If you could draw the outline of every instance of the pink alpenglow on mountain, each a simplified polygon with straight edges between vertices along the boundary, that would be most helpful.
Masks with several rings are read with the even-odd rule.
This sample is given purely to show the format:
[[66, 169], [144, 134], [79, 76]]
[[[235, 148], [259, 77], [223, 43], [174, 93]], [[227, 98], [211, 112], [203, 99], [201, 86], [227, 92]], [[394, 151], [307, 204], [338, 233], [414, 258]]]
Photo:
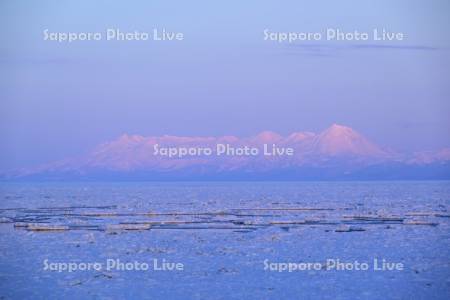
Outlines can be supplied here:
[[257, 143], [277, 143], [283, 140], [283, 137], [280, 135], [274, 132], [270, 131], [263, 131], [254, 137], [252, 140]]
[[[233, 136], [209, 137], [156, 136], [150, 137], [124, 134], [115, 140], [101, 144], [88, 154], [77, 158], [68, 159], [30, 169], [20, 171], [9, 177], [19, 178], [24, 177], [39, 177], [57, 178], [67, 175], [71, 178], [86, 177], [100, 178], [120, 175], [121, 178], [134, 178], [137, 173], [140, 179], [178, 178], [185, 179], [197, 178], [208, 179], [217, 177], [226, 180], [237, 178], [253, 179], [260, 178], [277, 179], [281, 178], [294, 179], [348, 178], [353, 173], [355, 178], [378, 178], [380, 172], [391, 179], [396, 174], [414, 174], [415, 169], [411, 171], [410, 167], [425, 166], [439, 163], [439, 176], [448, 174], [448, 165], [450, 161], [450, 149], [434, 152], [424, 152], [411, 155], [395, 153], [378, 146], [350, 127], [334, 124], [319, 134], [308, 132], [295, 132], [285, 137], [271, 131], [264, 131], [250, 138], [241, 138]], [[237, 153], [246, 149], [250, 152], [258, 149], [258, 155], [214, 155], [218, 144], [225, 145]], [[193, 155], [173, 156], [155, 155], [155, 147], [170, 149], [180, 151], [193, 151]], [[293, 155], [265, 155], [263, 150], [267, 148], [274, 153], [288, 148], [293, 151]], [[420, 174], [429, 174], [420, 170]], [[434, 174], [433, 168], [430, 174]]]
[[315, 137], [315, 133], [309, 132], [294, 132], [287, 137], [286, 140], [287, 143], [299, 143], [304, 142]]
[[450, 161], [450, 148], [446, 148], [438, 151], [428, 151], [418, 152], [414, 154], [413, 158], [412, 158], [407, 162], [414, 164], [421, 164], [421, 165], [439, 162], [443, 162]]
[[315, 137], [313, 143], [313, 152], [330, 156], [349, 155], [372, 157], [382, 157], [388, 155], [382, 149], [349, 127], [333, 124], [333, 125]]

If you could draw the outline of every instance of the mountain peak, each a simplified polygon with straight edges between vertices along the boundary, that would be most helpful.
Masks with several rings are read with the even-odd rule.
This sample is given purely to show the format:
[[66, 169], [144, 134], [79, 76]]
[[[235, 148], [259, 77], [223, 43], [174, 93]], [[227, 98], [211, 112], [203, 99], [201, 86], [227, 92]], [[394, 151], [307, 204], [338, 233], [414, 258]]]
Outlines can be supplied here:
[[317, 152], [333, 156], [340, 155], [374, 156], [383, 156], [385, 153], [379, 147], [351, 128], [343, 125], [334, 124], [315, 137], [314, 147]]
[[135, 135], [130, 135], [126, 133], [123, 133], [118, 139], [118, 141], [126, 142], [130, 142], [132, 141], [136, 142], [140, 142], [144, 140], [145, 138], [143, 136], [134, 134]]
[[311, 138], [315, 136], [315, 133], [305, 131], [307, 132], [295, 132], [291, 134], [287, 137], [287, 141], [290, 142], [302, 142]]
[[280, 135], [272, 131], [263, 131], [254, 137], [254, 140], [261, 142], [274, 142], [282, 139], [284, 138]]
[[347, 126], [341, 125], [334, 123], [329, 128], [324, 131], [325, 132], [328, 134], [357, 134], [358, 136], [358, 133], [351, 128]]
[[343, 128], [350, 128], [347, 126], [342, 125], [335, 123], [334, 123], [329, 127], [332, 128], [338, 128], [336, 129]]

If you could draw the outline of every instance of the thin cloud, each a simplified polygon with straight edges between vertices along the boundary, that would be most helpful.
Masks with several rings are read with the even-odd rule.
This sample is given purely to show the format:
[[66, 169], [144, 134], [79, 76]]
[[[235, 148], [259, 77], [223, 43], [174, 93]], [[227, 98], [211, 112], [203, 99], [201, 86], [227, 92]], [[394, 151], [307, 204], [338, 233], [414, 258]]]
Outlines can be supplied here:
[[436, 51], [440, 48], [423, 45], [403, 45], [369, 44], [358, 44], [344, 45], [316, 44], [298, 44], [288, 44], [285, 49], [288, 55], [294, 55], [296, 54], [310, 56], [318, 56], [322, 57], [329, 56], [327, 57], [334, 56], [342, 52], [348, 51], [369, 50], [389, 50], [420, 51]]
[[419, 45], [389, 45], [369, 44], [362, 44], [360, 45], [354, 45], [350, 46], [353, 48], [360, 49], [385, 49], [406, 50], [415, 50], [434, 51], [439, 49], [435, 47], [434, 47]]

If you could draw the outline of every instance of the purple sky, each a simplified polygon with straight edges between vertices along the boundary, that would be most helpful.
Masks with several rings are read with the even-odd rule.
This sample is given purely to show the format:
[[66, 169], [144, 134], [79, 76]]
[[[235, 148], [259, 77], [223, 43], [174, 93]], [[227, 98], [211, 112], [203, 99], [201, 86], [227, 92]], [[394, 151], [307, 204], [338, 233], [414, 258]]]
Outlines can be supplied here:
[[[450, 4], [446, 1], [387, 1], [370, 1], [308, 2], [295, 1], [229, 1], [219, 4], [206, 1], [166, 1], [162, 4], [134, 3], [112, 4], [109, 0], [93, 4], [89, 1], [39, 1], [31, 10], [28, 2], [14, 1], [0, 4], [0, 32], [3, 40], [0, 46], [0, 125], [1, 145], [0, 170], [45, 162], [83, 153], [101, 142], [115, 138], [123, 133], [150, 135], [253, 135], [263, 130], [271, 130], [286, 134], [296, 131], [320, 131], [335, 122], [350, 126], [382, 145], [402, 151], [437, 149], [450, 146], [450, 17]], [[330, 26], [348, 30], [370, 31], [376, 27], [405, 32], [407, 41], [376, 44], [372, 42], [333, 42], [299, 43], [292, 45], [263, 41], [263, 30], [282, 31], [322, 31]], [[43, 41], [43, 30], [58, 31], [103, 31], [107, 28], [148, 31], [156, 27], [185, 33], [185, 41], [162, 43], [152, 42], [103, 42], [62, 43]]]

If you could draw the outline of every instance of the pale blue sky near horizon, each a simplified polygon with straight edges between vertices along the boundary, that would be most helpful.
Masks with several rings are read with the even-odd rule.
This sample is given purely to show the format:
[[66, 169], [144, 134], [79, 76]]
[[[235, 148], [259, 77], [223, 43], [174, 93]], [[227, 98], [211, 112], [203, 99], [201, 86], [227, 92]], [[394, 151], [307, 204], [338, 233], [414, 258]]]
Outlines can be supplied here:
[[[297, 131], [320, 131], [334, 123], [350, 126], [379, 144], [401, 151], [431, 150], [450, 146], [450, 1], [282, 1], [230, 1], [219, 3], [208, 1], [137, 1], [133, 2], [91, 1], [0, 1], [0, 135], [1, 141], [0, 170], [33, 165], [85, 153], [99, 143], [113, 139], [124, 133], [146, 135], [225, 135], [250, 136], [264, 130], [272, 130], [284, 135]], [[371, 41], [277, 43], [263, 40], [263, 30], [280, 31], [322, 32], [327, 28], [339, 28], [346, 31], [372, 31], [375, 27], [406, 33], [406, 41], [376, 43]], [[43, 41], [43, 30], [54, 32], [103, 32], [107, 28], [146, 31], [156, 28], [184, 32], [185, 40], [173, 42], [133, 41], [124, 42], [100, 41], [64, 43]]]

